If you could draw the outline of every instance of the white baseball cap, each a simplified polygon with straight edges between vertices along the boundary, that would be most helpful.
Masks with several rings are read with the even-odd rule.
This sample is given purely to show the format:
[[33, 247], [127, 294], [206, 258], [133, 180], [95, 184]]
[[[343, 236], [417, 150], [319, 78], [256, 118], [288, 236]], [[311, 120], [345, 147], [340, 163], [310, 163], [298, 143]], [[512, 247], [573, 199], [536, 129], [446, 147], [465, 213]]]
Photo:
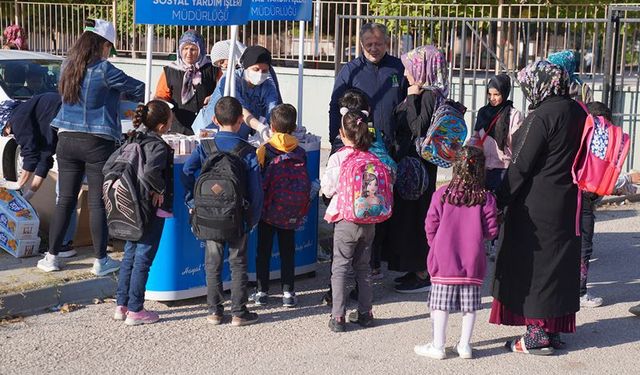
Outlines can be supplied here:
[[88, 26], [84, 28], [84, 31], [88, 31], [99, 35], [108, 41], [113, 45], [112, 51], [115, 55], [115, 48], [116, 34], [115, 29], [112, 23], [108, 21], [100, 19], [95, 19], [95, 27], [90, 27]]

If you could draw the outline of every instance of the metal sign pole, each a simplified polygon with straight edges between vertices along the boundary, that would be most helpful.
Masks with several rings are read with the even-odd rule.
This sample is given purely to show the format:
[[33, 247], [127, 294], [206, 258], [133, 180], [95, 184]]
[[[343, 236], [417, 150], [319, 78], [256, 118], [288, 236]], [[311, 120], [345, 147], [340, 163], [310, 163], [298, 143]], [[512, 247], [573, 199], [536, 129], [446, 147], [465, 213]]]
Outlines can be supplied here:
[[304, 52], [305, 30], [306, 25], [305, 21], [299, 21], [299, 47], [298, 70], [298, 106], [297, 110], [298, 115], [297, 124], [298, 127], [302, 126], [303, 100], [303, 86], [304, 64]]
[[153, 35], [154, 25], [147, 25], [146, 46], [146, 71], [145, 103], [149, 102], [151, 98], [151, 89], [152, 67], [152, 59], [153, 39]]
[[237, 47], [237, 43], [238, 25], [231, 25], [231, 45], [229, 51], [227, 72], [226, 74], [224, 94], [226, 96], [235, 96], [235, 76], [234, 78], [235, 63], [234, 59], [235, 55], [235, 51]]

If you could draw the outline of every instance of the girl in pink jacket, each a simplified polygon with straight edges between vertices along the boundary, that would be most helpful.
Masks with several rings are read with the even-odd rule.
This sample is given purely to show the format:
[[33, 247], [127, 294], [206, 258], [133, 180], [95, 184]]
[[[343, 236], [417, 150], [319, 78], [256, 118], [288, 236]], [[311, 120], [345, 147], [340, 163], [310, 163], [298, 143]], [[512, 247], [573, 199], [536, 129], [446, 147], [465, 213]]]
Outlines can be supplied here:
[[463, 313], [460, 341], [454, 348], [461, 358], [472, 358], [472, 350], [470, 342], [477, 311], [481, 308], [481, 286], [486, 273], [486, 262], [483, 241], [494, 238], [498, 233], [497, 211], [495, 197], [484, 186], [485, 158], [482, 150], [473, 146], [465, 146], [458, 154], [453, 166], [453, 179], [449, 184], [440, 188], [434, 193], [425, 222], [425, 229], [430, 250], [427, 261], [427, 266], [432, 282], [430, 299], [431, 317], [433, 324], [433, 342], [415, 346], [414, 350], [416, 354], [437, 359], [445, 359], [446, 326], [449, 313], [459, 311]]

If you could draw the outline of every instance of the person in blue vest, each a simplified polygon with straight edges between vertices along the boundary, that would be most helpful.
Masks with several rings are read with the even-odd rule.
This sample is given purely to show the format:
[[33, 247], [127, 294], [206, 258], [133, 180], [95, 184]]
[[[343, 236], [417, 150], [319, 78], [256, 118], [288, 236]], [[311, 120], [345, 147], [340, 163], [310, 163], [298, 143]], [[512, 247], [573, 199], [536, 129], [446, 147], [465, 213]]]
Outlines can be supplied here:
[[332, 145], [332, 151], [342, 146], [339, 136], [339, 131], [341, 120], [339, 100], [347, 90], [355, 88], [360, 90], [366, 94], [372, 112], [370, 116], [374, 126], [382, 135], [385, 145], [389, 151], [393, 151], [394, 139], [396, 127], [394, 113], [394, 108], [405, 99], [408, 85], [404, 76], [404, 67], [400, 59], [388, 54], [388, 47], [389, 37], [385, 26], [377, 23], [367, 23], [362, 26], [359, 32], [363, 54], [345, 65], [341, 70], [336, 78], [331, 98], [329, 112], [330, 127], [329, 132], [329, 139]]

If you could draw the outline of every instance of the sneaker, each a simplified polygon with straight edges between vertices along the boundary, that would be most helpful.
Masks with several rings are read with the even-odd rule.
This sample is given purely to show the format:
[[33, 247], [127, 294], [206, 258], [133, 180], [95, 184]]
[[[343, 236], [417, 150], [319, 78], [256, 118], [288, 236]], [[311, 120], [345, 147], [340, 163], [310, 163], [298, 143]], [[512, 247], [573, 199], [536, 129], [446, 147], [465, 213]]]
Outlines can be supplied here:
[[95, 260], [92, 268], [91, 273], [97, 276], [104, 276], [108, 274], [113, 273], [119, 270], [120, 266], [120, 262], [112, 259], [108, 255], [104, 258]]
[[253, 312], [245, 311], [240, 315], [238, 316], [233, 316], [231, 324], [233, 326], [244, 326], [253, 324], [257, 322], [258, 320], [258, 314]]
[[267, 305], [268, 301], [268, 294], [264, 292], [256, 292], [249, 296], [249, 301], [251, 301], [255, 303], [255, 305], [259, 306], [263, 306]]
[[629, 309], [628, 311], [633, 314], [637, 316], [640, 316], [640, 304], [635, 306], [634, 306]]
[[342, 318], [331, 318], [329, 321], [328, 325], [331, 331], [336, 333], [345, 332], [346, 330], [346, 323], [344, 317], [340, 317]]
[[460, 358], [467, 359], [472, 359], [473, 357], [473, 350], [471, 346], [467, 345], [463, 346], [458, 343], [453, 347], [454, 351], [458, 354]]
[[325, 292], [324, 296], [323, 294], [322, 302], [326, 304], [327, 306], [331, 307], [332, 305], [332, 293], [330, 289], [329, 291]]
[[444, 348], [438, 348], [434, 347], [432, 343], [427, 344], [419, 345], [414, 346], [414, 352], [418, 355], [441, 360], [446, 358], [446, 353]]
[[376, 268], [371, 270], [371, 279], [374, 280], [380, 280], [384, 278], [384, 274], [382, 272], [380, 268]]
[[114, 320], [123, 321], [127, 318], [128, 308], [125, 306], [117, 306], [113, 317]]
[[373, 326], [374, 320], [372, 312], [365, 313], [361, 313], [356, 310], [352, 312], [351, 312], [348, 317], [349, 322], [358, 324], [362, 327], [365, 328]]
[[431, 288], [431, 284], [430, 280], [426, 279], [420, 279], [419, 277], [415, 277], [413, 281], [406, 282], [398, 285], [394, 288], [396, 292], [405, 294], [416, 293], [428, 292]]
[[132, 326], [146, 324], [151, 324], [157, 322], [159, 319], [159, 315], [154, 312], [143, 309], [138, 312], [133, 312], [129, 311], [126, 318], [125, 323], [127, 325]]
[[221, 325], [224, 319], [224, 315], [221, 313], [214, 313], [207, 316], [206, 319], [208, 323], [214, 325]]
[[593, 308], [601, 306], [603, 303], [603, 299], [599, 297], [595, 297], [587, 293], [584, 296], [580, 297], [580, 307]]
[[416, 277], [415, 273], [411, 272], [409, 272], [404, 275], [393, 279], [394, 283], [398, 284], [402, 284], [411, 281], [413, 281]]
[[60, 266], [58, 257], [54, 255], [52, 255], [47, 252], [43, 258], [43, 259], [39, 260], [37, 264], [37, 268], [45, 272], [61, 271], [60, 270]]
[[284, 292], [283, 296], [282, 301], [284, 307], [292, 308], [296, 306], [297, 304], [297, 299], [295, 293], [291, 292]]
[[68, 258], [76, 256], [77, 254], [76, 249], [75, 251], [72, 245], [72, 242], [66, 243], [68, 244], [63, 245], [61, 249], [58, 254], [58, 257], [63, 258]]

